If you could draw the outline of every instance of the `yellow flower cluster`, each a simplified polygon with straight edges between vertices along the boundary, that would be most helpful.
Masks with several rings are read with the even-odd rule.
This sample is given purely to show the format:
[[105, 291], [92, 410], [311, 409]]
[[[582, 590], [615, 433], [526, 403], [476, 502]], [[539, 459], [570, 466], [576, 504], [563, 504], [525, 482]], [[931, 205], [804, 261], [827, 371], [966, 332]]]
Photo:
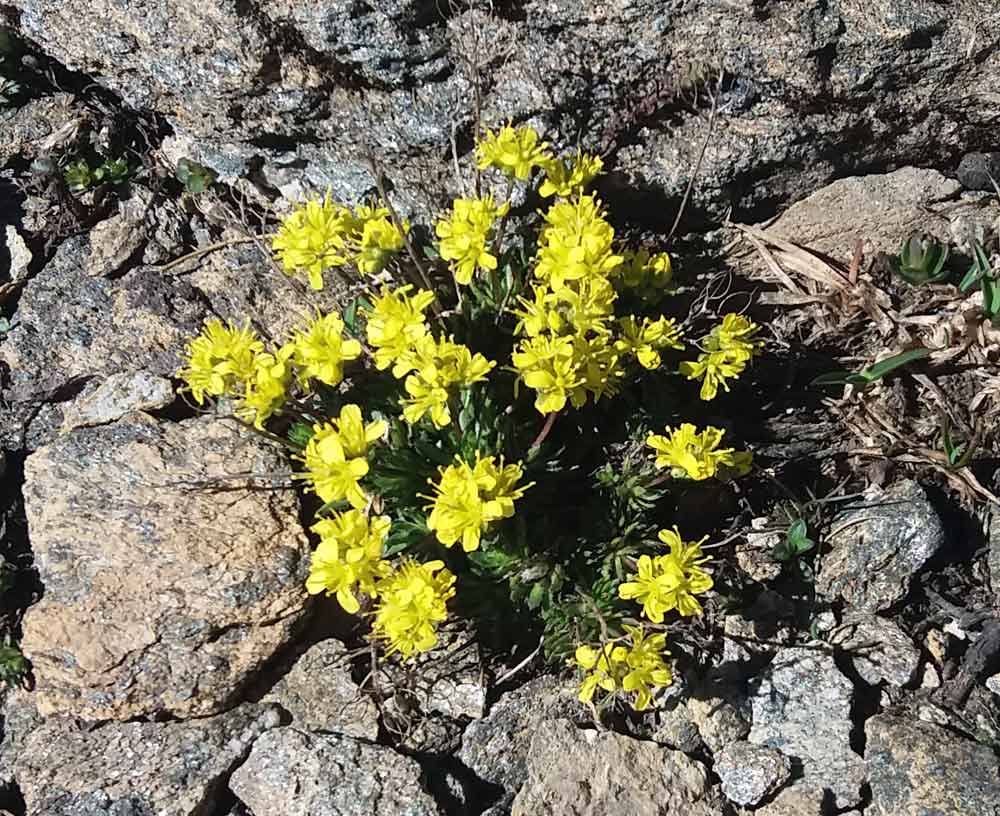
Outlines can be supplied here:
[[314, 426], [314, 432], [300, 458], [305, 467], [305, 472], [299, 476], [324, 503], [346, 500], [356, 509], [365, 509], [369, 498], [358, 482], [370, 471], [367, 456], [369, 445], [385, 435], [388, 426], [382, 419], [365, 424], [359, 405], [347, 404], [342, 407], [339, 417]]
[[217, 318], [206, 321], [201, 333], [188, 343], [186, 351], [188, 365], [177, 373], [187, 384], [193, 398], [199, 405], [203, 404], [206, 396], [220, 396], [236, 392], [253, 374], [255, 357], [263, 351], [263, 344], [250, 327], [248, 322], [239, 328], [231, 323], [224, 325]]
[[750, 470], [753, 455], [748, 452], [739, 452], [732, 448], [718, 448], [726, 431], [710, 426], [699, 432], [693, 424], [683, 423], [677, 429], [665, 428], [666, 435], [648, 434], [646, 444], [656, 452], [655, 463], [656, 468], [671, 468], [671, 475], [676, 478], [686, 478], [698, 481], [714, 477], [723, 478], [744, 475]]
[[435, 533], [439, 542], [449, 548], [460, 540], [464, 551], [470, 552], [479, 548], [482, 534], [491, 522], [514, 515], [514, 502], [522, 497], [531, 484], [516, 487], [523, 474], [520, 463], [504, 465], [502, 456], [498, 462], [494, 456], [482, 457], [478, 453], [474, 467], [458, 458], [454, 464], [439, 469], [440, 477], [437, 483], [430, 482], [436, 491], [435, 497], [423, 496], [433, 502], [426, 508], [431, 510], [427, 523], [428, 528]]
[[186, 345], [186, 365], [177, 372], [199, 406], [207, 396], [228, 396], [237, 400], [235, 411], [237, 416], [259, 428], [286, 405], [293, 382], [296, 378], [308, 391], [310, 381], [315, 379], [330, 385], [337, 385], [343, 380], [343, 363], [359, 358], [362, 348], [357, 341], [343, 337], [344, 323], [337, 313], [321, 314], [303, 328], [293, 332], [291, 341], [269, 351], [248, 324], [238, 327], [213, 319], [206, 321], [201, 333]]
[[700, 394], [702, 401], [716, 398], [720, 385], [727, 393], [730, 389], [727, 380], [739, 377], [753, 357], [760, 351], [762, 343], [755, 339], [760, 327], [739, 314], [727, 314], [720, 325], [714, 327], [701, 343], [703, 350], [696, 362], [683, 362], [680, 367], [681, 373], [686, 375], [688, 379], [702, 379]]
[[424, 312], [433, 300], [433, 294], [423, 289], [410, 296], [410, 285], [391, 290], [383, 286], [380, 297], [373, 299], [372, 308], [367, 311], [367, 338], [372, 347], [376, 367], [382, 371], [390, 367], [397, 380], [405, 377], [404, 388], [407, 395], [403, 400], [403, 419], [413, 425], [427, 414], [436, 427], [443, 428], [451, 422], [450, 400], [454, 389], [469, 386], [484, 379], [495, 363], [451, 339], [434, 339], [424, 317]]
[[[329, 193], [324, 198], [307, 201], [284, 218], [277, 234], [272, 241], [272, 246], [287, 274], [306, 273], [312, 289], [321, 290], [324, 285], [324, 272], [353, 263], [361, 274], [371, 275], [380, 272], [391, 257], [404, 246], [404, 236], [392, 221], [388, 208], [362, 205], [354, 209], [332, 202]], [[409, 229], [404, 222], [403, 229]]]
[[343, 367], [344, 362], [356, 359], [361, 355], [361, 344], [355, 339], [345, 339], [343, 334], [345, 326], [340, 316], [334, 312], [326, 315], [320, 315], [303, 330], [299, 330], [293, 333], [291, 345], [292, 349], [292, 358], [297, 368], [298, 379], [308, 388], [310, 380], [316, 380], [330, 386], [338, 385], [344, 378]]
[[446, 602], [455, 595], [455, 576], [438, 560], [420, 563], [411, 558], [404, 558], [391, 573], [379, 581], [376, 587], [377, 602], [373, 624], [374, 634], [389, 644], [389, 654], [398, 652], [405, 658], [432, 649], [437, 644], [436, 625], [447, 618]]
[[672, 267], [669, 255], [664, 252], [652, 254], [646, 249], [635, 251], [625, 250], [623, 263], [619, 268], [614, 281], [617, 288], [630, 290], [641, 299], [650, 302], [656, 302], [666, 294], [672, 281]]
[[556, 196], [566, 198], [580, 194], [600, 173], [603, 168], [603, 162], [599, 157], [587, 155], [578, 150], [574, 159], [551, 158], [543, 164], [545, 175], [538, 193], [543, 197]]
[[322, 539], [313, 554], [310, 573], [306, 585], [308, 593], [334, 595], [344, 610], [353, 615], [361, 609], [358, 593], [375, 599], [373, 630], [376, 636], [387, 641], [390, 653], [398, 652], [405, 657], [431, 649], [437, 644], [436, 625], [447, 617], [446, 601], [455, 595], [454, 576], [439, 560], [421, 564], [411, 559], [404, 559], [395, 567], [383, 558], [383, 545], [391, 525], [388, 517], [382, 516], [369, 519], [356, 508], [319, 521], [312, 528]]
[[320, 543], [312, 555], [311, 569], [306, 584], [308, 593], [335, 595], [342, 608], [352, 615], [360, 610], [357, 593], [375, 596], [377, 582], [391, 572], [391, 565], [383, 559], [383, 543], [391, 525], [389, 517], [381, 516], [369, 519], [360, 510], [352, 509], [320, 520], [310, 528], [320, 536]]
[[535, 168], [545, 167], [551, 158], [547, 150], [548, 144], [540, 141], [539, 133], [530, 127], [514, 128], [508, 124], [499, 128], [497, 132], [489, 130], [476, 146], [477, 165], [480, 170], [492, 167], [498, 169], [509, 177], [524, 181], [528, 179]]
[[659, 540], [669, 546], [669, 553], [652, 558], [647, 555], [640, 556], [637, 566], [638, 572], [628, 581], [619, 586], [619, 597], [628, 600], [635, 600], [642, 604], [642, 611], [646, 618], [655, 623], [663, 623], [664, 613], [675, 609], [683, 616], [702, 615], [702, 608], [695, 596], [711, 589], [713, 585], [712, 578], [700, 567], [710, 558], [702, 554], [701, 546], [706, 538], [696, 542], [683, 542], [676, 525], [673, 530], [660, 530]]
[[580, 195], [572, 200], [556, 202], [545, 214], [545, 225], [539, 239], [533, 300], [520, 299], [518, 332], [524, 336], [512, 355], [512, 363], [523, 383], [536, 391], [535, 409], [544, 414], [559, 412], [568, 401], [577, 408], [589, 399], [615, 394], [625, 371], [625, 357], [632, 356], [645, 368], [660, 366], [659, 351], [665, 348], [683, 349], [681, 332], [674, 320], [663, 317], [638, 319], [632, 315], [614, 321], [614, 305], [617, 295], [611, 279], [624, 261], [613, 249], [614, 231], [606, 219], [601, 203], [592, 195]]
[[462, 285], [469, 285], [477, 269], [496, 270], [499, 259], [489, 251], [488, 243], [493, 226], [497, 218], [506, 215], [509, 209], [509, 202], [497, 207], [491, 194], [481, 199], [454, 199], [450, 217], [438, 221], [434, 230], [439, 239], [439, 251], [442, 258], [450, 263], [450, 267], [456, 282]]
[[647, 635], [642, 627], [633, 627], [625, 625], [625, 630], [629, 640], [628, 644], [611, 643], [596, 647], [581, 645], [577, 649], [572, 663], [584, 670], [585, 675], [580, 687], [579, 700], [589, 704], [598, 688], [610, 693], [622, 691], [636, 695], [632, 706], [639, 711], [646, 710], [652, 701], [652, 689], [669, 686], [674, 679], [664, 657], [670, 653], [666, 650], [666, 633]]

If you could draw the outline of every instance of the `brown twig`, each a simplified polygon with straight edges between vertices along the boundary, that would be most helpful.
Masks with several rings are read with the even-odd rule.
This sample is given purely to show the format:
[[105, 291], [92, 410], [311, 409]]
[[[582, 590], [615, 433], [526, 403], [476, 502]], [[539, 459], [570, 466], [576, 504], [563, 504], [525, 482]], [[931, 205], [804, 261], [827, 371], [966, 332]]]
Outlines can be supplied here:
[[[393, 224], [402, 237], [408, 253], [419, 275], [424, 288], [432, 292], [434, 291], [428, 275], [418, 255], [410, 237], [386, 192], [384, 180], [384, 174], [373, 154], [368, 154], [368, 160], [380, 198], [388, 210]], [[436, 301], [432, 301], [431, 308], [436, 319], [445, 327], [440, 308]]]
[[[189, 260], [199, 257], [205, 254], [232, 246], [249, 243], [258, 243], [261, 236], [246, 236], [218, 242], [198, 249], [176, 259], [164, 265], [153, 268], [158, 272], [163, 273], [184, 263]], [[270, 235], [266, 235], [262, 237], [273, 237]]]
[[679, 209], [666, 239], [667, 243], [672, 239], [681, 221], [695, 183], [699, 175], [707, 150], [709, 143], [714, 132], [715, 121], [718, 108], [718, 100], [724, 73], [720, 72], [715, 91], [711, 96], [711, 106], [706, 133], [691, 177], [687, 185]]
[[537, 436], [530, 446], [530, 450], [535, 450], [541, 445], [551, 430], [558, 413], [557, 411], [547, 414], [545, 423]]

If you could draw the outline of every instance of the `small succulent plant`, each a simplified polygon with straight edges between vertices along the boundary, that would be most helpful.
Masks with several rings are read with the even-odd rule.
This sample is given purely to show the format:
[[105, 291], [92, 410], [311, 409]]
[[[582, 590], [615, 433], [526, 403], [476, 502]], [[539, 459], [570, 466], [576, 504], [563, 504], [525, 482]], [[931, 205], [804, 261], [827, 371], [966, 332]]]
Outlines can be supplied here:
[[178, 179], [189, 193], [197, 195], [209, 188], [215, 179], [215, 173], [210, 169], [196, 162], [186, 159], [181, 159], [177, 165], [176, 174]]
[[903, 243], [900, 254], [890, 259], [890, 264], [894, 273], [908, 282], [915, 285], [940, 282], [946, 279], [949, 273], [945, 266], [949, 253], [949, 247], [933, 238], [914, 234]]

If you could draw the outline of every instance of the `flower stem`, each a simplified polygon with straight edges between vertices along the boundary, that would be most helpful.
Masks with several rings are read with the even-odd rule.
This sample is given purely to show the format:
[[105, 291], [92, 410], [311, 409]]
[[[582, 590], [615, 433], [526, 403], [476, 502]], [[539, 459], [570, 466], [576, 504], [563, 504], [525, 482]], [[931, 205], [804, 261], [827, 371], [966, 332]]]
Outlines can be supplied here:
[[546, 416], [546, 421], [541, 430], [529, 448], [532, 450], [537, 449], [544, 441], [549, 434], [554, 424], [554, 422], [559, 412], [551, 412]]

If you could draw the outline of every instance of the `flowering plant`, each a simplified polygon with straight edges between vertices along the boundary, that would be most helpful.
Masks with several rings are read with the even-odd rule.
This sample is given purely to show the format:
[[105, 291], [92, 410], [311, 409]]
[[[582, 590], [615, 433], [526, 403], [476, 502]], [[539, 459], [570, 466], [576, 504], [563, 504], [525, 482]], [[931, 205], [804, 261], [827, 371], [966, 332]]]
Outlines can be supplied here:
[[[637, 710], [651, 705], [655, 689], [671, 683], [666, 623], [703, 613], [700, 599], [714, 586], [702, 541], [686, 542], [673, 522], [678, 511], [670, 486], [726, 481], [749, 471], [751, 455], [730, 445], [722, 429], [682, 422], [685, 401], [713, 400], [744, 372], [761, 349], [757, 326], [741, 314], [727, 314], [696, 343], [685, 337], [684, 300], [673, 289], [673, 267], [667, 253], [623, 246], [598, 194], [587, 191], [604, 167], [600, 158], [584, 154], [556, 157], [532, 128], [506, 126], [485, 135], [476, 148], [476, 172], [498, 173], [508, 192], [455, 199], [429, 231], [413, 230], [385, 200], [348, 208], [327, 196], [304, 203], [284, 219], [271, 245], [284, 271], [321, 290], [331, 274], [346, 274], [357, 292], [340, 313], [314, 314], [286, 338], [262, 339], [251, 326], [210, 321], [188, 347], [180, 374], [196, 404], [216, 396], [232, 400], [236, 417], [288, 445], [296, 477], [316, 502], [313, 529], [318, 541], [305, 591], [332, 596], [386, 652], [406, 659], [436, 647], [440, 624], [453, 614], [479, 623], [483, 641], [506, 647], [528, 634], [542, 638], [546, 659], [569, 662], [583, 671], [580, 699], [590, 703], [597, 692], [628, 695]], [[516, 207], [510, 193], [518, 182], [527, 188]], [[697, 397], [687, 378], [702, 382]], [[434, 236], [421, 247], [417, 234]]]

